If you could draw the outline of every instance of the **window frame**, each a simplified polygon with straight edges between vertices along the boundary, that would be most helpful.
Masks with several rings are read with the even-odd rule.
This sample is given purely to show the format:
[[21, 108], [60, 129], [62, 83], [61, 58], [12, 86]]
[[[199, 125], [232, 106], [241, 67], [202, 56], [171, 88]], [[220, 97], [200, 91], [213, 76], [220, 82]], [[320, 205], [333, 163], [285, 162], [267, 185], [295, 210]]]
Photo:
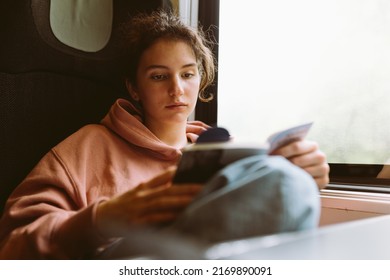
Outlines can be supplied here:
[[[208, 36], [211, 41], [215, 42], [213, 49], [213, 53], [215, 57], [216, 65], [218, 68], [218, 53], [219, 31], [219, 0], [199, 0], [198, 15], [198, 20], [201, 26]], [[218, 71], [216, 71], [214, 83], [205, 90], [207, 94], [208, 93], [213, 95], [213, 99], [206, 103], [202, 102], [198, 102], [195, 113], [196, 119], [204, 122], [212, 126], [217, 125], [218, 97]]]

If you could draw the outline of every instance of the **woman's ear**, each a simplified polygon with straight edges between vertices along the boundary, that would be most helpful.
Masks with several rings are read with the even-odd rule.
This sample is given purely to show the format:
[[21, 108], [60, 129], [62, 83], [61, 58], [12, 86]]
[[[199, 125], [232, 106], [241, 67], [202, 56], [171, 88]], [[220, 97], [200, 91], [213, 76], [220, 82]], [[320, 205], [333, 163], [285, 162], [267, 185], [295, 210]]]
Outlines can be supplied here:
[[127, 78], [126, 81], [126, 86], [127, 90], [130, 95], [131, 98], [135, 101], [139, 101], [140, 98], [139, 97], [133, 86]]

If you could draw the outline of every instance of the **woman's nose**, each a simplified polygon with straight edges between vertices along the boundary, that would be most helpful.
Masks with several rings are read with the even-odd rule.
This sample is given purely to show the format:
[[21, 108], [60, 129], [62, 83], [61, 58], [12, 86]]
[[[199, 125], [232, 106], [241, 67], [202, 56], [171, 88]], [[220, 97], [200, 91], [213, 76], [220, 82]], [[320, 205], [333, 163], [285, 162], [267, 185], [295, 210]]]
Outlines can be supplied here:
[[183, 81], [178, 77], [174, 77], [176, 78], [173, 78], [170, 86], [169, 93], [169, 94], [171, 97], [176, 96], [180, 96], [184, 94]]

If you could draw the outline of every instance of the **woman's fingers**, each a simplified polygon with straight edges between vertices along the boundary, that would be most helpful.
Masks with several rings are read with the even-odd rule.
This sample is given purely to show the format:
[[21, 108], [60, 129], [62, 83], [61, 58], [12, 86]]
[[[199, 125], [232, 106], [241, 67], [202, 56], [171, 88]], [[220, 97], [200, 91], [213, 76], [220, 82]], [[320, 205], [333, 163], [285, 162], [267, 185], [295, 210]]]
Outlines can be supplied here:
[[318, 145], [316, 142], [305, 140], [299, 140], [301, 141], [296, 141], [282, 147], [272, 153], [274, 155], [280, 155], [285, 157], [286, 158], [290, 159], [290, 158], [309, 153], [318, 150]]
[[193, 199], [203, 187], [198, 184], [176, 184], [172, 185], [172, 180], [177, 168], [169, 168], [169, 169], [152, 179], [125, 193], [100, 204], [97, 209], [96, 216], [97, 225], [100, 231], [106, 235], [111, 237], [120, 236], [129, 227], [133, 225], [142, 224], [156, 225], [174, 220]]
[[283, 156], [289, 160], [294, 164], [303, 169], [311, 175], [316, 182], [318, 187], [321, 189], [327, 185], [329, 181], [329, 166], [326, 159], [326, 155], [321, 151], [320, 151], [316, 142], [305, 140], [300, 140], [302, 141], [297, 141], [283, 147], [272, 153]]
[[157, 187], [166, 186], [164, 185], [170, 184], [176, 171], [176, 167], [172, 166], [160, 174], [150, 180], [139, 185], [136, 189], [138, 190], [142, 190], [153, 189]]

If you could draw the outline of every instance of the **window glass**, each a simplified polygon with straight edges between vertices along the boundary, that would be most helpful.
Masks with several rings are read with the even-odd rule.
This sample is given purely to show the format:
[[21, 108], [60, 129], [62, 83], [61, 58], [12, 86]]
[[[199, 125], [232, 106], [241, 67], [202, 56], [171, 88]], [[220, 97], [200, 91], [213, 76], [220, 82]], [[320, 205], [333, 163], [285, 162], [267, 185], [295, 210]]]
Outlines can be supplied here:
[[239, 1], [220, 1], [218, 89], [218, 124], [227, 128], [238, 139], [245, 141], [264, 141], [268, 135], [280, 129], [310, 121], [315, 123], [307, 137], [318, 142], [322, 150], [327, 154], [329, 162], [336, 163], [382, 164], [390, 161], [390, 0], [325, 0], [321, 1], [305, 0], [241, 0]]

